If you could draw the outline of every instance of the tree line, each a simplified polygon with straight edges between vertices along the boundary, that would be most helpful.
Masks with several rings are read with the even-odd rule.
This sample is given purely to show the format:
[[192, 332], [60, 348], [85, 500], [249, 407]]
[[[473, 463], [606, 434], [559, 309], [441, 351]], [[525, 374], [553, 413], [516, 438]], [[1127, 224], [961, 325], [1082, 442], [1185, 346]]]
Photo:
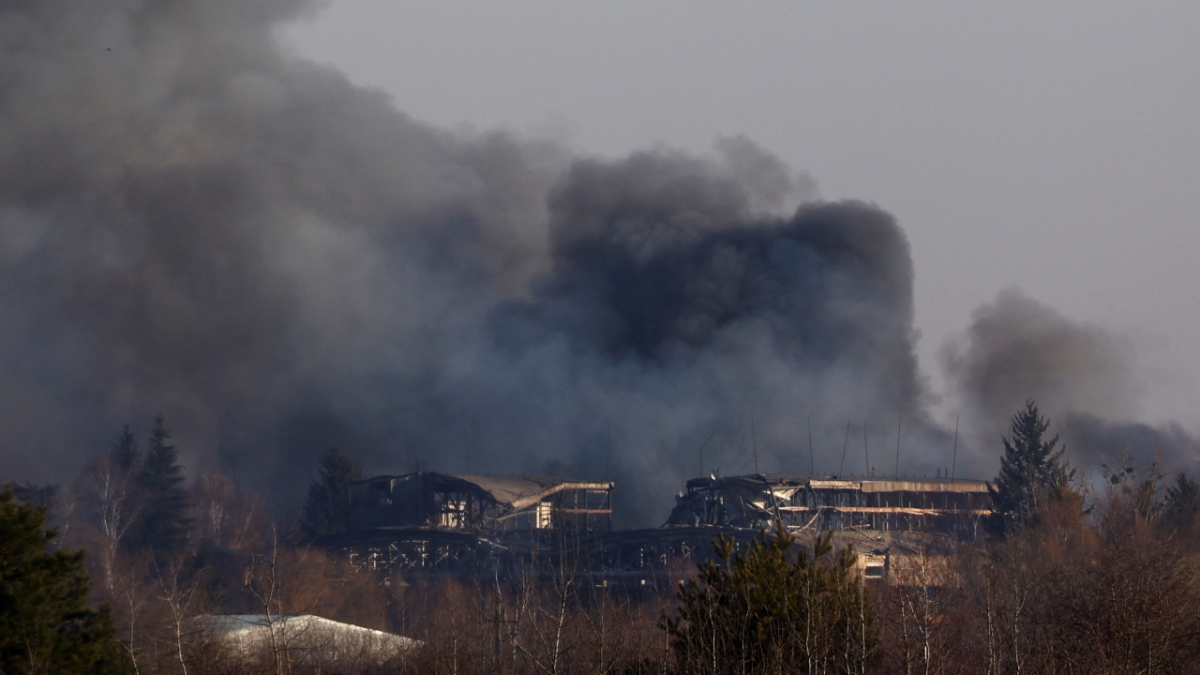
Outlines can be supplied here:
[[[1099, 488], [1080, 481], [1032, 400], [1015, 414], [1003, 444], [1000, 472], [990, 487], [994, 506], [977, 541], [950, 544], [934, 536], [915, 538], [915, 549], [891, 552], [888, 584], [868, 583], [860, 576], [853, 547], [837, 547], [829, 534], [800, 540], [781, 525], [741, 549], [722, 537], [714, 543], [715, 559], [700, 566], [673, 561], [646, 587], [614, 586], [566, 552], [534, 558], [503, 580], [435, 578], [380, 572], [307, 545], [312, 537], [344, 528], [347, 484], [362, 473], [354, 459], [332, 448], [320, 459], [302, 513], [289, 524], [272, 517], [265, 499], [218, 473], [199, 474], [187, 485], [164, 418], [156, 418], [144, 450], [129, 427], [64, 490], [14, 484], [0, 494], [0, 673], [301, 673], [305, 672], [714, 674], [873, 673], [1186, 673], [1200, 656], [1200, 484], [1183, 474], [1167, 479], [1154, 466], [1109, 468]], [[211, 613], [313, 614], [420, 639], [423, 646], [381, 661], [371, 658], [333, 663], [282, 642], [263, 655], [233, 655], [192, 628], [191, 617]]]

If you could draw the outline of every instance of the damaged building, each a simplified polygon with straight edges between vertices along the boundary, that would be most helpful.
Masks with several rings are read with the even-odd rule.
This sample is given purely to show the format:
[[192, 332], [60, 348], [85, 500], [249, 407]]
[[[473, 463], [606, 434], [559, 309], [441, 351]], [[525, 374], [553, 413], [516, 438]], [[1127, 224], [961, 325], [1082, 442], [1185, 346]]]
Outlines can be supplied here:
[[916, 531], [944, 533], [960, 537], [973, 537], [981, 517], [989, 512], [991, 501], [986, 482], [948, 478], [828, 477], [753, 474], [727, 477], [713, 476], [688, 480], [668, 520], [667, 526], [709, 526], [758, 529], [769, 528], [779, 519], [790, 529], [832, 530], [861, 529], [880, 531]]
[[985, 481], [932, 478], [846, 477], [756, 474], [724, 477], [716, 475], [688, 480], [663, 528], [615, 533], [601, 541], [597, 559], [603, 560], [606, 573], [613, 576], [646, 574], [668, 569], [672, 561], [702, 564], [714, 557], [712, 542], [720, 534], [742, 548], [780, 522], [797, 537], [797, 545], [808, 547], [824, 532], [832, 532], [835, 550], [852, 545], [858, 554], [857, 569], [867, 581], [894, 584], [912, 576], [913, 561], [921, 561], [921, 570], [952, 553], [962, 541], [977, 538], [982, 517], [990, 513], [990, 495]]
[[376, 477], [351, 483], [348, 525], [350, 530], [401, 527], [422, 527], [474, 533], [491, 533], [554, 529], [594, 534], [607, 533], [611, 528], [611, 496], [613, 484], [609, 482], [592, 482], [542, 476], [458, 476], [429, 472], [419, 472], [404, 475]]
[[401, 475], [384, 475], [351, 483], [346, 532], [320, 538], [320, 544], [346, 552], [354, 562], [375, 569], [468, 574], [496, 569], [501, 562], [510, 564], [527, 559], [537, 550], [564, 539], [575, 542], [594, 539], [611, 532], [613, 483], [542, 476], [456, 476], [432, 472], [419, 472]]
[[324, 537], [321, 543], [344, 552], [357, 563], [375, 569], [402, 571], [411, 574], [506, 575], [527, 567], [536, 559], [557, 559], [568, 544], [575, 565], [581, 563], [602, 582], [638, 586], [657, 583], [682, 568], [712, 558], [712, 541], [721, 534], [744, 546], [780, 521], [804, 544], [822, 532], [834, 531], [836, 546], [855, 545], [861, 574], [870, 581], [889, 581], [904, 560], [943, 555], [978, 535], [981, 518], [989, 512], [990, 498], [987, 482], [956, 479], [771, 475], [713, 476], [688, 480], [663, 527], [629, 531], [612, 531], [612, 483], [539, 476], [455, 476], [427, 471], [401, 475], [376, 477], [352, 483], [349, 496], [348, 532]]

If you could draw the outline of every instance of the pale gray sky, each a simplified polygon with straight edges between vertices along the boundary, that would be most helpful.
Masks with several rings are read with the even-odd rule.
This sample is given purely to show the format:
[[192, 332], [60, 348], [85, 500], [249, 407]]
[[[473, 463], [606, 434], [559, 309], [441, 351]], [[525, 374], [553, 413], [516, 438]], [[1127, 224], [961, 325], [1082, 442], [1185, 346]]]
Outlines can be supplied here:
[[508, 129], [563, 138], [581, 152], [614, 156], [659, 143], [705, 152], [719, 135], [745, 134], [816, 179], [825, 198], [854, 197], [874, 202], [896, 215], [910, 237], [917, 271], [916, 296], [922, 367], [941, 387], [937, 351], [948, 337], [966, 327], [972, 310], [1011, 285], [1079, 320], [1095, 323], [1134, 339], [1148, 384], [1144, 404], [1148, 422], [1174, 417], [1197, 430], [1200, 357], [1193, 345], [1200, 328], [1196, 260], [1200, 250], [1200, 133], [1200, 4], [1193, 3], [723, 2], [706, 0], [571, 2], [512, 0], [502, 2], [333, 0], [323, 13], [287, 30], [285, 37], [300, 54], [343, 70], [356, 82], [388, 91], [398, 108], [437, 126]]

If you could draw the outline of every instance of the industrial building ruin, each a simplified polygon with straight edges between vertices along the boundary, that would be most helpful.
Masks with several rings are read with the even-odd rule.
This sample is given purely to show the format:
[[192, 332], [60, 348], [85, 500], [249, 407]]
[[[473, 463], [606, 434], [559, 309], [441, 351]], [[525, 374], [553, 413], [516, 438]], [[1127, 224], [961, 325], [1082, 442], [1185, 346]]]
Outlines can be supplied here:
[[351, 483], [348, 530], [365, 531], [380, 528], [414, 527], [484, 534], [536, 530], [567, 530], [591, 535], [605, 533], [611, 529], [613, 483], [582, 481], [542, 476], [454, 476], [430, 472], [419, 472], [396, 476], [380, 476]]
[[351, 483], [346, 532], [323, 536], [316, 543], [345, 553], [354, 564], [380, 570], [402, 570], [414, 574], [478, 575], [529, 560], [537, 551], [552, 548], [564, 540], [576, 543], [591, 541], [611, 532], [613, 483], [540, 476], [455, 476], [432, 472], [417, 472], [403, 475], [384, 475]]
[[962, 541], [976, 538], [981, 518], [990, 511], [987, 482], [944, 478], [831, 477], [757, 474], [727, 477], [713, 476], [688, 480], [663, 527], [630, 531], [611, 531], [613, 483], [538, 476], [454, 476], [427, 471], [396, 476], [380, 476], [351, 483], [347, 532], [322, 538], [321, 544], [343, 551], [358, 565], [419, 575], [506, 575], [534, 564], [535, 559], [557, 559], [568, 548], [574, 564], [581, 564], [604, 583], [643, 585], [658, 579], [676, 562], [699, 563], [713, 556], [712, 541], [722, 534], [742, 547], [780, 521], [804, 545], [822, 532], [834, 531], [837, 546], [853, 545], [860, 556], [860, 572], [867, 580], [891, 582], [892, 568], [910, 558], [944, 555]]
[[937, 478], [848, 477], [753, 474], [725, 477], [715, 475], [688, 480], [663, 528], [615, 533], [598, 542], [597, 559], [603, 562], [605, 573], [612, 576], [645, 574], [667, 568], [671, 559], [703, 564], [714, 556], [712, 541], [722, 535], [740, 547], [776, 528], [777, 521], [797, 537], [797, 545], [810, 546], [821, 533], [832, 532], [835, 549], [853, 545], [859, 556], [858, 567], [866, 581], [901, 584], [912, 560], [935, 561], [952, 552], [961, 541], [977, 538], [981, 518], [990, 512], [990, 496], [986, 482]]
[[668, 526], [711, 526], [755, 529], [770, 528], [777, 519], [790, 529], [810, 529], [820, 531], [855, 529], [882, 531], [913, 531], [936, 532], [963, 537], [973, 536], [981, 516], [988, 514], [991, 501], [986, 482], [948, 478], [828, 477], [753, 474], [727, 477], [713, 476], [688, 480], [668, 520]]

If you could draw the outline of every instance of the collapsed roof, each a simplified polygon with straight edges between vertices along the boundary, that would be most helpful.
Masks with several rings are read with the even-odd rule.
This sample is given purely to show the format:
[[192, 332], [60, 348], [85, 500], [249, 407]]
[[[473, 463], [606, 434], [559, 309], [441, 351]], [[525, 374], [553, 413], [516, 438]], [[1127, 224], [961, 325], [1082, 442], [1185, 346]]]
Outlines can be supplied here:
[[425, 527], [473, 531], [550, 529], [568, 527], [590, 531], [608, 531], [610, 526], [612, 483], [543, 476], [455, 476], [431, 472], [376, 477], [352, 483], [350, 491], [350, 526], [352, 531], [386, 527]]
[[[595, 482], [545, 476], [461, 476], [456, 479], [473, 484], [491, 496], [497, 503], [513, 509], [520, 510], [541, 502], [551, 495], [569, 489], [600, 490], [611, 490], [614, 484], [610, 482]], [[456, 477], [445, 476], [452, 479]]]
[[855, 477], [752, 474], [727, 477], [714, 476], [689, 480], [669, 518], [667, 525], [707, 525], [760, 528], [779, 520], [790, 528], [814, 528], [820, 530], [836, 530], [854, 527], [883, 530], [937, 529], [952, 530], [974, 525], [974, 520], [989, 512], [990, 498], [986, 482], [947, 478]]

